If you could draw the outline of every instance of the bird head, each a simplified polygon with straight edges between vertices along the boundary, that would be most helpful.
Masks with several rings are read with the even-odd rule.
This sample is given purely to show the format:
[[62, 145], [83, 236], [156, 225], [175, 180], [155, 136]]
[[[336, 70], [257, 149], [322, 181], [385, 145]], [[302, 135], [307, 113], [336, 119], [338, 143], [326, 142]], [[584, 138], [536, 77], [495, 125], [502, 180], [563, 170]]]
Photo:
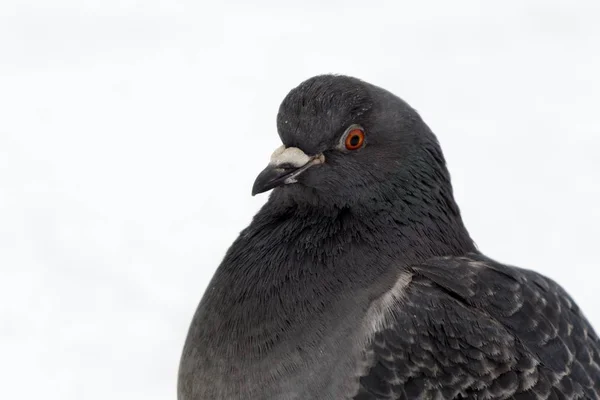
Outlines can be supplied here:
[[257, 177], [252, 189], [253, 195], [274, 189], [272, 196], [298, 203], [305, 202], [342, 208], [375, 202], [390, 201], [408, 193], [421, 197], [444, 186], [451, 190], [449, 179], [442, 153], [436, 138], [417, 113], [405, 102], [386, 90], [352, 77], [336, 75], [322, 75], [308, 79], [290, 91], [281, 104], [277, 118], [277, 129], [283, 145], [274, 151], [268, 165]]

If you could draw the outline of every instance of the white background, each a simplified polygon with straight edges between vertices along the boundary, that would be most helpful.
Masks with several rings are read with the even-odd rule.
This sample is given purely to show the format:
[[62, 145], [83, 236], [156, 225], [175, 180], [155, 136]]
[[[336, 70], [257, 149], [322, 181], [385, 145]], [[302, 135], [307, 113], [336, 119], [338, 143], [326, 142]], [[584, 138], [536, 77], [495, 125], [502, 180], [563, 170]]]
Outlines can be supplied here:
[[539, 271], [562, 283], [600, 329], [598, 241], [600, 237], [600, 117], [600, 2], [504, 1], [484, 7], [480, 1], [400, 2], [352, 1], [263, 2], [158, 1], [154, 0], [46, 1], [1, 0], [0, 13], [0, 399], [175, 399], [178, 361], [190, 319], [208, 281], [230, 243], [267, 197], [250, 197], [252, 181], [279, 142], [274, 122], [279, 102], [292, 87], [314, 74], [333, 72], [353, 75], [393, 91], [418, 109], [442, 142], [466, 223], [481, 250], [493, 258]]

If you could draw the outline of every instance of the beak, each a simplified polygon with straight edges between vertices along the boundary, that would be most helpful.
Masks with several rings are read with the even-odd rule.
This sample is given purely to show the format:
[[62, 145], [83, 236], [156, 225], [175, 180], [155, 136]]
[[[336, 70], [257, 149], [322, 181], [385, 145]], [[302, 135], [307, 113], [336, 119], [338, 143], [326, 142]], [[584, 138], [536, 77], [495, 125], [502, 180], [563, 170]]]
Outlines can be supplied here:
[[271, 160], [266, 168], [257, 176], [252, 189], [252, 196], [262, 193], [279, 186], [286, 184], [297, 183], [297, 177], [313, 165], [321, 164], [325, 161], [324, 156], [320, 154], [313, 156], [308, 156], [300, 149], [293, 147], [288, 148], [281, 146], [271, 155]]

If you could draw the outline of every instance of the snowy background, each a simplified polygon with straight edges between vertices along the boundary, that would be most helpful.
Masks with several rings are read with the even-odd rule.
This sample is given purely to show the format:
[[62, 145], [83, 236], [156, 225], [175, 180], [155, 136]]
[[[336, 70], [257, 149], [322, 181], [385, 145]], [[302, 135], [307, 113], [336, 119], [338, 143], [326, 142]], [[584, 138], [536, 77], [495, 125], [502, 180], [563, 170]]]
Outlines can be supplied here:
[[278, 105], [289, 89], [312, 75], [329, 72], [351, 74], [395, 92], [419, 110], [443, 144], [465, 221], [480, 248], [493, 258], [537, 270], [557, 280], [570, 292], [600, 330], [598, 241], [600, 237], [600, 23], [600, 1], [484, 2], [476, 1], [428, 2], [306, 1], [284, 6], [275, 1], [232, 2], [135, 0], [69, 1], [1, 0], [0, 13], [0, 399], [175, 399], [177, 364], [190, 319], [210, 278], [229, 245], [267, 197], [250, 197], [252, 182], [279, 143], [274, 124]]

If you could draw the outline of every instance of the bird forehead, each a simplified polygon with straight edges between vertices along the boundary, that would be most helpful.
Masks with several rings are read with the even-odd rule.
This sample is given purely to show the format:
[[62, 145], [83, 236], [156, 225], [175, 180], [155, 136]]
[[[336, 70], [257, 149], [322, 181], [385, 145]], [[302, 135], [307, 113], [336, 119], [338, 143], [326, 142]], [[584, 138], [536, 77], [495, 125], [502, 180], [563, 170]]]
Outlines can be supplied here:
[[300, 148], [309, 154], [315, 154], [323, 150], [323, 146], [326, 146], [330, 142], [334, 132], [338, 131], [340, 126], [343, 124], [342, 120], [335, 118], [325, 118], [321, 115], [304, 113], [284, 120], [278, 125], [278, 132], [284, 145], [293, 148]]

